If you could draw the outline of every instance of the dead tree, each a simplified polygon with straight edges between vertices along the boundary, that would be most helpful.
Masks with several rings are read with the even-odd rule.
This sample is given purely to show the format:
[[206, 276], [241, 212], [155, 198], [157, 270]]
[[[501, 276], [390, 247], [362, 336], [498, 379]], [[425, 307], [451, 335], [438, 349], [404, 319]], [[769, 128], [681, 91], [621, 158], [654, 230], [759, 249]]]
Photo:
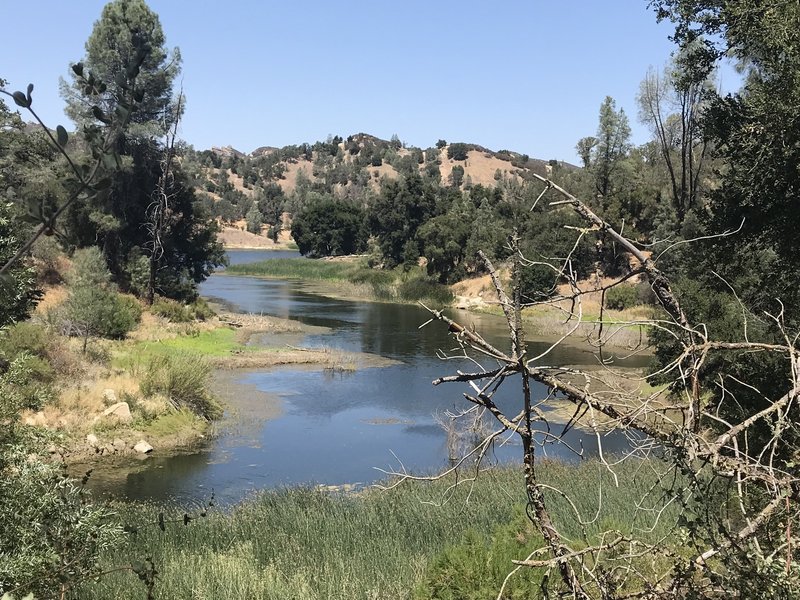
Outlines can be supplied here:
[[153, 304], [156, 292], [156, 283], [160, 262], [164, 252], [163, 237], [169, 224], [170, 212], [170, 199], [173, 195], [174, 179], [173, 163], [175, 159], [175, 144], [180, 117], [182, 113], [183, 95], [182, 90], [178, 98], [171, 127], [168, 123], [165, 138], [165, 146], [160, 164], [161, 172], [153, 194], [153, 199], [147, 210], [148, 219], [146, 225], [149, 236], [148, 250], [150, 251], [148, 280], [146, 294], [146, 300], [149, 305]]
[[[508, 328], [508, 350], [499, 349], [473, 329], [433, 309], [431, 321], [443, 322], [459, 344], [459, 353], [479, 366], [471, 372], [460, 371], [432, 382], [468, 384], [465, 400], [495, 419], [497, 427], [447, 471], [479, 465], [492, 441], [509, 434], [520, 437], [529, 516], [546, 543], [509, 569], [538, 568], [557, 573], [558, 584], [550, 583], [552, 593], [573, 598], [658, 598], [748, 596], [746, 577], [762, 582], [765, 598], [800, 592], [800, 576], [793, 564], [797, 560], [800, 483], [796, 463], [800, 458], [800, 450], [790, 444], [798, 437], [797, 406], [800, 389], [800, 351], [796, 336], [787, 331], [781, 314], [766, 316], [783, 335], [783, 343], [772, 344], [749, 341], [746, 320], [742, 340], [713, 341], [704, 324], [690, 322], [668, 280], [650, 256], [597, 215], [587, 205], [548, 179], [539, 177], [547, 193], [560, 196], [549, 204], [553, 210], [571, 209], [587, 223], [576, 235], [602, 234], [614, 240], [634, 258], [632, 272], [598, 289], [603, 292], [635, 275], [647, 280], [663, 312], [663, 317], [638, 321], [614, 322], [601, 318], [594, 330], [593, 345], [602, 353], [607, 343], [622, 328], [646, 325], [667, 332], [680, 343], [681, 352], [655, 375], [670, 375], [673, 383], [645, 395], [618, 381], [629, 377], [604, 361], [597, 371], [546, 365], [545, 358], [569, 337], [577, 335], [583, 320], [582, 300], [589, 291], [581, 289], [572, 272], [569, 256], [547, 263], [566, 285], [561, 295], [541, 302], [567, 304], [566, 321], [575, 325], [544, 352], [531, 357], [526, 344], [519, 287], [507, 292], [496, 267], [481, 254], [492, 279]], [[687, 518], [673, 528], [670, 539], [649, 542], [633, 532], [611, 530], [576, 541], [566, 538], [547, 505], [556, 496], [569, 502], [581, 524], [584, 520], [567, 490], [554, 490], [541, 482], [538, 472], [540, 451], [546, 444], [565, 443], [562, 435], [535, 426], [548, 421], [549, 404], [566, 401], [574, 404], [574, 414], [563, 430], [579, 425], [597, 437], [600, 463], [616, 478], [615, 463], [603, 453], [602, 432], [607, 428], [636, 433], [629, 456], [648, 457], [665, 483], [647, 494], [681, 506]], [[767, 407], [736, 422], [725, 421], [702, 399], [702, 368], [714, 354], [735, 351], [774, 353], [785, 363], [786, 392], [778, 398], [769, 398]], [[496, 400], [497, 391], [508, 381], [517, 380], [519, 402], [514, 415], [500, 408]], [[720, 490], [725, 509], [707, 505], [711, 490]], [[529, 263], [511, 242], [516, 255], [511, 275]], [[771, 431], [769, 439], [754, 447], [755, 429]], [[414, 479], [431, 479], [398, 472], [392, 486]], [[731, 381], [722, 374], [716, 384], [728, 395]], [[643, 499], [631, 498], [631, 513], [640, 511]], [[700, 509], [707, 510], [703, 521], [689, 517]], [[657, 523], [662, 511], [652, 510], [652, 520]], [[471, 481], [462, 477], [455, 485]]]

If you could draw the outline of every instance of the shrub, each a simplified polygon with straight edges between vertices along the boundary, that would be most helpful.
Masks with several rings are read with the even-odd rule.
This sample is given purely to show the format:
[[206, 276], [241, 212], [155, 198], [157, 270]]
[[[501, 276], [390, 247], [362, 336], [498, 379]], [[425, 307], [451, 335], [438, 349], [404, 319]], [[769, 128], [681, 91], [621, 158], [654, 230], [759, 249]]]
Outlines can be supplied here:
[[52, 383], [55, 377], [54, 369], [48, 361], [48, 344], [44, 327], [23, 321], [8, 328], [0, 340], [0, 373], [6, 380], [4, 391], [14, 396], [14, 404], [22, 409], [39, 410], [53, 398]]
[[84, 339], [84, 353], [89, 336], [95, 336], [110, 338], [122, 338], [137, 324], [141, 316], [141, 307], [133, 297], [120, 295], [111, 281], [111, 276], [100, 250], [95, 247], [75, 251], [73, 268], [68, 277], [70, 295], [65, 304], [66, 330], [73, 335], [81, 335]]
[[187, 353], [153, 357], [150, 361], [140, 384], [140, 390], [145, 397], [151, 397], [159, 393], [168, 398], [176, 408], [186, 408], [208, 420], [219, 419], [223, 413], [222, 407], [211, 395], [208, 389], [208, 381], [210, 374], [210, 366], [201, 356]]
[[8, 358], [12, 358], [23, 352], [26, 352], [39, 357], [43, 357], [47, 356], [48, 341], [48, 334], [43, 326], [30, 322], [20, 322], [9, 327], [5, 330], [0, 338], [0, 353], [3, 353]]
[[151, 312], [155, 315], [165, 318], [169, 321], [175, 323], [179, 323], [188, 322], [193, 320], [193, 316], [188, 307], [174, 300], [165, 298], [159, 298], [151, 305]]
[[53, 392], [51, 384], [54, 378], [54, 373], [52, 367], [40, 357], [34, 356], [25, 352], [22, 352], [4, 364], [0, 364], [0, 400], [8, 406], [13, 406], [17, 410], [26, 409], [39, 410], [46, 404], [52, 400]]
[[427, 300], [440, 305], [450, 304], [453, 300], [453, 294], [449, 288], [433, 280], [423, 277], [415, 277], [401, 283], [398, 287], [398, 296], [403, 300], [408, 301]]
[[120, 294], [116, 294], [113, 300], [113, 306], [114, 310], [108, 322], [107, 329], [103, 332], [103, 337], [114, 338], [123, 338], [129, 332], [134, 329], [141, 319], [142, 309], [138, 301], [132, 296]]
[[[0, 526], [0, 590], [14, 590], [20, 599], [29, 592], [42, 599], [66, 596], [58, 589], [66, 590], [73, 582], [87, 579], [100, 573], [99, 558], [121, 541], [123, 529], [114, 523], [115, 516], [108, 508], [90, 503], [85, 490], [61, 473], [61, 465], [37, 458], [41, 443], [22, 440], [27, 436], [17, 434], [17, 439], [3, 439], [0, 447]], [[24, 429], [14, 425], [16, 431]]]
[[185, 323], [197, 320], [203, 321], [214, 316], [215, 313], [204, 299], [199, 298], [192, 303], [185, 305], [175, 300], [164, 298], [158, 298], [153, 304], [151, 308], [151, 312], [156, 315], [160, 316], [174, 323]]
[[607, 308], [614, 310], [624, 310], [630, 308], [639, 304], [639, 294], [635, 286], [620, 284], [605, 291], [605, 304]]

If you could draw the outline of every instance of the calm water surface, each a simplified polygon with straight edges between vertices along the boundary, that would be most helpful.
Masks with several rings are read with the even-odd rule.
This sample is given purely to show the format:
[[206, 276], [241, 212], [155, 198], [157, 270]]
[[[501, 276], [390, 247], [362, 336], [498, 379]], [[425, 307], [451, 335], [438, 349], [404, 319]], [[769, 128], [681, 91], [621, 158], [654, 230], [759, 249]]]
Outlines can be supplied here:
[[[244, 422], [240, 430], [228, 432], [191, 454], [168, 457], [151, 456], [131, 468], [97, 469], [91, 480], [98, 491], [129, 498], [189, 501], [201, 501], [213, 491], [222, 502], [234, 502], [259, 489], [292, 484], [319, 484], [370, 483], [385, 476], [379, 469], [431, 472], [448, 464], [447, 436], [433, 415], [469, 407], [461, 394], [468, 389], [456, 383], [432, 387], [431, 380], [461, 369], [474, 370], [474, 364], [436, 359], [437, 351], [452, 349], [453, 342], [440, 322], [418, 329], [430, 317], [422, 307], [330, 299], [313, 293], [301, 282], [214, 275], [200, 287], [203, 296], [220, 300], [240, 311], [272, 315], [330, 328], [329, 333], [309, 335], [301, 342], [305, 347], [330, 347], [348, 351], [373, 353], [399, 361], [391, 366], [362, 369], [352, 373], [336, 374], [308, 368], [283, 368], [244, 374], [240, 380], [281, 398], [284, 412], [279, 418], [263, 423]], [[460, 312], [454, 317], [474, 326], [501, 348], [506, 348], [502, 319]], [[547, 357], [547, 364], [571, 365], [596, 363], [596, 357], [576, 348], [562, 347]], [[570, 445], [589, 457], [597, 452], [597, 438], [575, 429], [565, 436]], [[252, 251], [230, 251], [232, 265], [298, 253]], [[520, 447], [514, 440], [493, 450], [491, 461], [518, 460]], [[514, 382], [507, 382], [506, 396], [499, 396], [499, 404], [515, 414], [519, 401], [513, 394]], [[604, 451], [622, 450], [629, 442], [617, 433], [603, 439]], [[550, 455], [575, 460], [575, 454], [553, 444], [544, 450]], [[530, 352], [542, 351], [548, 344], [530, 343]], [[538, 397], [546, 397], [548, 391], [540, 385], [533, 390]], [[555, 417], [550, 429], [554, 434], [562, 432]], [[642, 366], [645, 359], [640, 359], [629, 366]]]

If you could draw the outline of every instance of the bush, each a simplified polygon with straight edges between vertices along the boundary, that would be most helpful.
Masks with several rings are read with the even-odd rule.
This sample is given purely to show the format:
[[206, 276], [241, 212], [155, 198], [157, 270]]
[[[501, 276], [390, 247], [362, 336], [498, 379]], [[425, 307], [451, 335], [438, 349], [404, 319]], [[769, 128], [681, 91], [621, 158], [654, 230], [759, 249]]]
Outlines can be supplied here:
[[151, 312], [155, 315], [165, 318], [169, 321], [175, 323], [179, 323], [188, 322], [193, 320], [193, 315], [188, 307], [174, 300], [165, 298], [159, 298], [151, 305]]
[[[61, 473], [61, 465], [39, 459], [41, 442], [29, 441], [29, 436], [17, 435], [17, 439], [3, 439], [0, 445], [0, 524], [0, 590], [14, 590], [19, 598], [31, 593], [40, 599], [64, 597], [58, 588], [100, 574], [99, 559], [122, 540], [122, 528], [114, 523], [115, 516], [108, 508], [90, 503], [85, 490]], [[16, 431], [24, 429], [14, 425]]]
[[437, 304], [443, 305], [450, 304], [453, 300], [453, 295], [451, 291], [448, 287], [430, 279], [422, 277], [415, 277], [401, 283], [398, 287], [398, 295], [400, 299], [407, 301], [427, 300]]
[[132, 296], [120, 294], [116, 294], [112, 302], [113, 312], [110, 316], [105, 331], [102, 332], [101, 336], [116, 339], [125, 337], [141, 321], [142, 309], [138, 301]]
[[111, 281], [111, 276], [100, 250], [95, 247], [75, 251], [73, 268], [68, 277], [70, 295], [65, 304], [66, 328], [69, 334], [83, 336], [85, 352], [88, 337], [95, 336], [110, 338], [123, 338], [141, 319], [141, 308], [135, 298], [117, 293], [116, 287]]
[[23, 321], [8, 328], [0, 340], [0, 373], [6, 380], [4, 392], [14, 396], [14, 404], [21, 409], [39, 410], [53, 398], [52, 383], [55, 377], [54, 369], [48, 361], [48, 344], [44, 327]]
[[204, 299], [199, 298], [192, 303], [185, 305], [175, 300], [164, 298], [158, 298], [153, 304], [151, 308], [151, 312], [156, 315], [160, 316], [174, 323], [185, 323], [197, 320], [204, 321], [209, 318], [213, 317], [215, 313]]
[[21, 322], [8, 327], [2, 334], [0, 338], [0, 353], [4, 354], [7, 358], [11, 358], [15, 357], [21, 353], [26, 352], [39, 357], [46, 357], [48, 345], [48, 334], [43, 326], [30, 322]]
[[209, 394], [208, 381], [210, 374], [210, 366], [201, 356], [185, 353], [153, 357], [150, 361], [140, 384], [140, 390], [145, 397], [151, 397], [158, 394], [165, 396], [178, 408], [186, 408], [209, 421], [221, 418], [223, 411], [221, 405]]
[[639, 304], [639, 293], [635, 286], [620, 284], [605, 291], [605, 306], [610, 309], [615, 310], [624, 310], [630, 308]]

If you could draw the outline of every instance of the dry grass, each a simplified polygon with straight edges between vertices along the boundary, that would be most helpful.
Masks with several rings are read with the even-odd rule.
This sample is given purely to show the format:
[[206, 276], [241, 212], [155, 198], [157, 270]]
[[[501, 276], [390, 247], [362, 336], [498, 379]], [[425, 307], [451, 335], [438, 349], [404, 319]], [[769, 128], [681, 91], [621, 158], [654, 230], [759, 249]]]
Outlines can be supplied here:
[[286, 195], [292, 194], [296, 187], [297, 177], [300, 170], [304, 171], [304, 175], [309, 179], [313, 179], [313, 167], [311, 162], [307, 161], [303, 158], [294, 163], [288, 162], [284, 162], [286, 169], [284, 173], [284, 178], [277, 181], [280, 186]]
[[469, 176], [473, 185], [480, 184], [487, 187], [494, 187], [498, 184], [494, 177], [497, 169], [506, 176], [511, 176], [518, 178], [516, 174], [517, 170], [510, 162], [491, 156], [487, 157], [484, 152], [474, 150], [468, 151], [468, 157], [466, 161], [455, 161], [447, 158], [447, 148], [441, 150], [439, 157], [441, 161], [440, 170], [442, 181], [448, 181], [454, 165], [461, 165], [464, 169], [464, 179]]
[[26, 412], [21, 417], [28, 423], [76, 434], [82, 434], [91, 430], [95, 423], [95, 418], [101, 416], [107, 405], [104, 399], [104, 392], [108, 389], [113, 390], [118, 401], [122, 400], [123, 394], [138, 395], [139, 387], [137, 379], [127, 373], [113, 372], [98, 373], [96, 369], [94, 373], [89, 374], [75, 386], [64, 389], [53, 404], [47, 405], [38, 413]]
[[290, 250], [295, 249], [290, 232], [286, 230], [282, 230], [279, 235], [278, 243], [273, 242], [273, 240], [265, 235], [260, 235], [254, 234], [240, 228], [228, 226], [224, 226], [218, 236], [218, 240], [227, 248], [234, 249], [255, 249], [278, 250]]

